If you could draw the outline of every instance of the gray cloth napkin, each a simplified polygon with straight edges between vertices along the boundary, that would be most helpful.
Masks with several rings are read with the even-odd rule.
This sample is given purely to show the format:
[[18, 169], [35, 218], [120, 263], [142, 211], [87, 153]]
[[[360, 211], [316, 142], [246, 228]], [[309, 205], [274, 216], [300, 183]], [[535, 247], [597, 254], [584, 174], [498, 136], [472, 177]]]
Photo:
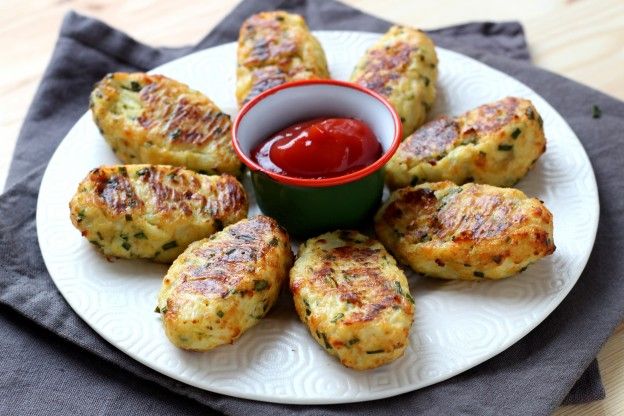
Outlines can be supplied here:
[[[130, 414], [145, 415], [226, 413], [231, 415], [266, 414], [286, 415], [296, 412], [312, 415], [331, 414], [417, 414], [534, 415], [549, 414], [565, 399], [576, 404], [605, 397], [594, 356], [624, 314], [624, 260], [616, 254], [624, 251], [624, 184], [620, 179], [624, 151], [621, 144], [624, 127], [624, 103], [564, 78], [536, 68], [527, 63], [528, 54], [521, 27], [515, 23], [473, 23], [430, 32], [437, 44], [469, 55], [511, 75], [533, 88], [560, 112], [581, 139], [593, 163], [600, 190], [601, 217], [596, 245], [585, 271], [569, 296], [539, 327], [509, 349], [481, 365], [443, 383], [386, 400], [335, 406], [287, 406], [232, 398], [196, 389], [164, 376], [132, 360], [95, 334], [69, 307], [51, 282], [38, 249], [34, 219], [38, 189], [47, 161], [62, 138], [87, 107], [87, 96], [94, 82], [108, 72], [122, 70], [145, 70], [197, 50], [236, 39], [241, 21], [254, 12], [280, 8], [304, 14], [313, 29], [385, 31], [390, 24], [333, 1], [244, 1], [196, 47], [173, 49], [147, 47], [97, 21], [71, 13], [65, 18], [58, 43], [20, 134], [4, 195], [0, 196], [0, 384], [0, 414]], [[594, 104], [602, 108], [602, 118], [591, 118]]]

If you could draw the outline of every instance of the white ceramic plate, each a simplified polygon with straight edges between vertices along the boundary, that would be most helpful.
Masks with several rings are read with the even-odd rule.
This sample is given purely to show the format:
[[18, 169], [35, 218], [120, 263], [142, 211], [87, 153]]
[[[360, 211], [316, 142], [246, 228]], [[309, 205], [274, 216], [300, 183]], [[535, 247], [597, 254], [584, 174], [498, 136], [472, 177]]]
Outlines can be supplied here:
[[[249, 399], [284, 403], [307, 404], [354, 402], [384, 398], [431, 385], [464, 371], [499, 353], [520, 339], [547, 317], [573, 287], [585, 265], [593, 245], [599, 217], [597, 187], [590, 162], [579, 141], [562, 117], [539, 95], [521, 83], [498, 71], [457, 53], [438, 48], [440, 74], [437, 103], [432, 115], [443, 113], [455, 115], [479, 105], [510, 95], [530, 98], [543, 116], [549, 149], [517, 187], [529, 195], [543, 199], [554, 215], [556, 253], [532, 266], [518, 277], [498, 282], [441, 282], [410, 275], [410, 285], [416, 304], [416, 316], [406, 354], [394, 363], [372, 371], [358, 372], [343, 367], [317, 345], [297, 318], [286, 290], [272, 312], [234, 344], [205, 353], [185, 352], [174, 347], [164, 335], [158, 314], [154, 313], [156, 298], [166, 267], [141, 261], [106, 261], [72, 226], [69, 219], [68, 203], [80, 180], [95, 166], [118, 162], [98, 132], [88, 113], [84, 115], [63, 140], [50, 162], [42, 181], [37, 208], [37, 226], [39, 242], [46, 265], [56, 285], [73, 309], [99, 334], [122, 351], [151, 368], [185, 383], [211, 391]], [[210, 96], [223, 110], [233, 114], [236, 110], [234, 92], [236, 59], [234, 43], [198, 52], [153, 70], [186, 83]], [[356, 61], [378, 35], [354, 32], [318, 32], [334, 78], [347, 79]], [[252, 194], [250, 215], [259, 213]]]

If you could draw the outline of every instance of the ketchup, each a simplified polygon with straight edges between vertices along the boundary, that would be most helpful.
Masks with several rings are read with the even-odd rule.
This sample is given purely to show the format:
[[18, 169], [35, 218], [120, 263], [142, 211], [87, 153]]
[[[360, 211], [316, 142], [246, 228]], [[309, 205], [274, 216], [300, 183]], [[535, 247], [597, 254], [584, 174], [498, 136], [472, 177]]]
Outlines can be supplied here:
[[251, 156], [260, 166], [269, 171], [287, 176], [303, 178], [324, 178], [340, 176], [360, 169], [371, 164], [381, 156], [382, 149], [380, 144], [370, 127], [360, 120], [348, 118], [317, 118], [311, 120], [299, 122], [272, 135], [253, 149]]

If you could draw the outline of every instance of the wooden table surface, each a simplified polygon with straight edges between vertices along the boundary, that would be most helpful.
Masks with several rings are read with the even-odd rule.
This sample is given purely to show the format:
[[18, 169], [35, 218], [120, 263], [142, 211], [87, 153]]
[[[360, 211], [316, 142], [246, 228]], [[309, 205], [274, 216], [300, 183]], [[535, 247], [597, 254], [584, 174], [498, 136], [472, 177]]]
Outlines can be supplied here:
[[[238, 1], [194, 1], [138, 0], [132, 1], [110, 0], [1, 0], [0, 5], [0, 48], [1, 52], [0, 103], [0, 190], [2, 189], [19, 129], [52, 51], [63, 15], [70, 9], [96, 17], [151, 45], [180, 46], [198, 41], [236, 5]], [[461, 0], [444, 0], [435, 2], [411, 1], [345, 0], [348, 4], [389, 20], [426, 29], [470, 21], [497, 20], [520, 20], [524, 26], [533, 61], [537, 65], [581, 82], [620, 99], [624, 99], [624, 0], [529, 0], [521, 2], [485, 0], [478, 3]], [[624, 325], [620, 325], [601, 351], [598, 357], [607, 393], [607, 399], [592, 404], [561, 407], [555, 415], [624, 415]]]

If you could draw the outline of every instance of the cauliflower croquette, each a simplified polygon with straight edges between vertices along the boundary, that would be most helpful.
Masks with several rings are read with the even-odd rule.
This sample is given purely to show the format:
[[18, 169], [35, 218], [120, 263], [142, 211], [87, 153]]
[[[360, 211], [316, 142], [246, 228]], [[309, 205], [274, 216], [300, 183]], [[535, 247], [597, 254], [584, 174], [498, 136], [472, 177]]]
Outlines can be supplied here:
[[540, 200], [528, 197], [517, 189], [495, 187], [470, 183], [461, 186], [445, 181], [404, 188], [394, 192], [376, 215], [375, 226], [378, 237], [397, 258], [418, 273], [443, 279], [479, 280], [488, 279], [500, 279], [513, 276], [541, 258], [554, 252], [552, 215]]
[[438, 60], [433, 42], [425, 33], [419, 30], [401, 26], [393, 26], [370, 48], [366, 52], [357, 65], [351, 77], [351, 81], [373, 90], [388, 99], [401, 118], [403, 129], [403, 137], [406, 137], [425, 122], [428, 112], [435, 102], [436, 96], [437, 68]]
[[152, 165], [120, 165], [100, 167], [92, 170], [80, 184], [70, 203], [70, 215], [73, 225], [95, 246], [108, 256], [127, 258], [143, 258], [166, 263], [173, 261], [191, 242], [204, 238], [220, 230], [225, 226], [245, 218], [247, 214], [248, 202], [242, 185], [231, 175], [210, 176], [177, 167]]
[[290, 273], [290, 287], [293, 294], [296, 309], [301, 321], [307, 325], [313, 338], [330, 354], [337, 357], [344, 366], [359, 370], [372, 369], [391, 362], [402, 356], [408, 344], [408, 337], [414, 314], [414, 301], [411, 295], [405, 275], [397, 266], [395, 261], [380, 243], [355, 231], [335, 231], [310, 239], [300, 246], [296, 262]]
[[531, 101], [519, 98], [508, 97], [501, 100], [478, 107], [456, 118], [443, 117], [428, 123], [402, 142], [396, 153], [386, 166], [386, 181], [389, 187], [394, 189], [425, 182], [449, 180], [461, 185], [467, 182], [483, 183], [495, 186], [512, 186], [524, 177], [540, 156], [545, 152], [546, 144], [541, 118]]
[[161, 164], [185, 167], [203, 173], [228, 173], [236, 176], [240, 174], [241, 164], [232, 147], [230, 132], [231, 124], [230, 117], [224, 113], [208, 98], [200, 92], [190, 89], [187, 85], [160, 75], [153, 75], [142, 73], [118, 73], [108, 75], [96, 85], [90, 97], [90, 106], [96, 125], [118, 158], [124, 163], [134, 163]]
[[241, 28], [238, 42], [237, 61], [238, 59], [236, 93], [237, 101], [241, 106], [262, 92], [278, 85], [292, 81], [314, 79], [329, 79], [329, 74], [325, 54], [319, 42], [310, 32], [305, 21], [301, 16], [281, 11], [260, 12], [246, 19]]
[[273, 219], [265, 216], [257, 216], [247, 220], [243, 220], [206, 239], [192, 243], [174, 262], [164, 278], [158, 299], [157, 310], [161, 315], [166, 335], [174, 345], [187, 350], [204, 351], [233, 342], [262, 319], [275, 303], [282, 283], [286, 280], [293, 258], [288, 235]]

